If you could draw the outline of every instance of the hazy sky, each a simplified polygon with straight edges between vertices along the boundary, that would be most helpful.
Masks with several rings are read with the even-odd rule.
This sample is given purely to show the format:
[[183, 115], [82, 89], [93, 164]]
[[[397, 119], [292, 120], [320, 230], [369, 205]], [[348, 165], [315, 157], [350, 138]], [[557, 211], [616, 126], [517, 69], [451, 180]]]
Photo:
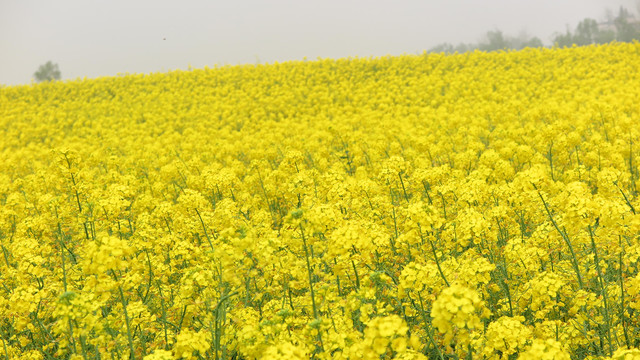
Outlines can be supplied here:
[[292, 60], [357, 56], [361, 57], [420, 53], [442, 42], [478, 42], [487, 31], [497, 29], [514, 36], [524, 31], [549, 43], [554, 32], [564, 31], [568, 24], [572, 30], [586, 16], [603, 20], [607, 7], [615, 13], [621, 5], [637, 14], [637, 0], [322, 0], [173, 0], [0, 0], [0, 84], [8, 85], [30, 83], [38, 66], [49, 60], [59, 64], [63, 79], [88, 78], [126, 73], [145, 73], [206, 66]]

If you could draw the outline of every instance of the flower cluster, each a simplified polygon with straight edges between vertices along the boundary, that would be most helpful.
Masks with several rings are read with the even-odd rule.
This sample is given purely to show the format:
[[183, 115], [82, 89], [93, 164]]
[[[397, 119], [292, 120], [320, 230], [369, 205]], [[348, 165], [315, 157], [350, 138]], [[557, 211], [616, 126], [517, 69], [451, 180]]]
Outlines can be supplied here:
[[460, 285], [455, 284], [442, 291], [442, 292], [433, 303], [433, 307], [431, 311], [433, 319], [433, 325], [437, 328], [439, 332], [444, 334], [444, 340], [445, 344], [450, 344], [455, 340], [456, 344], [464, 349], [466, 346], [470, 345], [472, 341], [477, 339], [478, 333], [483, 330], [484, 326], [481, 319], [490, 317], [490, 311], [485, 306], [478, 293], [474, 290]]

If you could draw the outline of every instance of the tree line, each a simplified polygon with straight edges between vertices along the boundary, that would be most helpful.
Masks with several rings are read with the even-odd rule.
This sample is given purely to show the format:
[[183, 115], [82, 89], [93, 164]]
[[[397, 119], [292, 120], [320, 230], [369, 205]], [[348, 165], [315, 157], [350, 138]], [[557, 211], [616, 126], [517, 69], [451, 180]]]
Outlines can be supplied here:
[[[570, 47], [574, 45], [583, 46], [593, 44], [602, 44], [615, 41], [622, 42], [632, 42], [640, 39], [640, 23], [625, 7], [620, 7], [617, 16], [608, 14], [606, 21], [599, 22], [592, 18], [586, 18], [579, 23], [573, 31], [568, 28], [564, 33], [555, 33], [552, 39], [553, 46], [562, 47]], [[462, 43], [455, 45], [448, 43], [442, 43], [428, 50], [428, 52], [434, 52], [459, 53], [476, 50], [487, 51], [493, 51], [510, 49], [519, 50], [529, 47], [545, 47], [544, 43], [540, 38], [523, 33], [515, 37], [506, 35], [501, 30], [493, 30], [487, 32], [483, 40], [478, 43]]]

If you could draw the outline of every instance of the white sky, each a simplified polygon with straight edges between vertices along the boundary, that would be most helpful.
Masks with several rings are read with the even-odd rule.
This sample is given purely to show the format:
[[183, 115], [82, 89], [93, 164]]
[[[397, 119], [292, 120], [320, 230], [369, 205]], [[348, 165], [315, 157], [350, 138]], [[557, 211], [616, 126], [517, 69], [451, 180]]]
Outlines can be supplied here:
[[507, 35], [515, 36], [524, 31], [550, 44], [553, 33], [566, 31], [567, 25], [573, 30], [579, 21], [585, 18], [605, 19], [605, 9], [611, 9], [615, 15], [621, 5], [634, 13], [638, 12], [637, 0], [334, 0], [80, 0], [0, 0], [0, 84], [9, 85], [30, 83], [38, 66], [50, 60], [59, 64], [63, 79], [89, 78], [127, 73], [145, 73], [206, 66], [292, 60], [357, 56], [361, 57], [420, 53], [442, 42], [459, 43], [477, 43], [488, 30], [500, 29]]

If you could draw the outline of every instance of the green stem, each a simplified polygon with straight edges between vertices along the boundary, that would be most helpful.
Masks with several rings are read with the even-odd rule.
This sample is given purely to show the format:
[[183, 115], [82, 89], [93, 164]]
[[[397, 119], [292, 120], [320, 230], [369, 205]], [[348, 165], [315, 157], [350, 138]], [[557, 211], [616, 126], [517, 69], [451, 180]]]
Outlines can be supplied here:
[[79, 337], [82, 353], [83, 359], [85, 360], [89, 359], [88, 358], [86, 350], [86, 343], [84, 337], [85, 336], [80, 335]]
[[614, 182], [614, 183], [621, 193], [626, 203], [629, 207], [633, 214], [635, 215], [636, 213], [634, 206], [633, 206], [628, 198], [622, 189], [618, 186], [617, 182]]
[[588, 229], [594, 254], [594, 258], [600, 286], [603, 298], [604, 308], [604, 315], [607, 328], [607, 337], [609, 348], [609, 356], [612, 356], [613, 350], [612, 346], [611, 333], [611, 321], [609, 313], [609, 309], [605, 284], [601, 269], [599, 263], [599, 259], [595, 242], [593, 230], [589, 224]]
[[550, 166], [550, 172], [552, 180], [555, 181], [554, 171], [553, 164], [553, 155], [552, 151], [553, 145], [553, 141], [552, 141], [549, 146], [548, 154], [547, 156]]
[[[315, 320], [319, 320], [319, 313], [317, 308], [313, 286], [313, 277], [309, 257], [309, 253], [303, 228], [302, 224], [299, 225], [301, 234], [305, 256], [308, 273], [310, 293], [311, 297], [314, 316]], [[320, 329], [318, 329], [318, 339], [320, 343], [320, 347], [322, 350], [322, 341]]]
[[77, 354], [77, 346], [75, 341], [73, 329], [73, 325], [71, 319], [68, 319], [68, 324], [70, 340], [70, 344], [69, 345], [71, 350], [73, 354]]
[[160, 297], [162, 316], [162, 322], [164, 330], [165, 346], [165, 350], [169, 350], [168, 337], [167, 324], [166, 311], [164, 299], [161, 288], [159, 279], [156, 283], [157, 285]]
[[390, 236], [390, 241], [391, 249], [394, 255], [398, 255], [397, 254], [395, 246], [395, 240], [397, 240], [399, 236], [397, 222], [397, 216], [395, 211], [395, 207], [392, 209], [393, 211], [394, 228], [395, 238]]
[[318, 314], [313, 286], [313, 279], [309, 256], [308, 248], [306, 243], [306, 239], [304, 233], [302, 225], [300, 225], [301, 236], [303, 241], [303, 245], [308, 273], [309, 281], [310, 292], [312, 301], [312, 305], [314, 314], [314, 318], [318, 319]]
[[422, 315], [425, 326], [425, 331], [430, 341], [433, 345], [437, 353], [439, 358], [442, 360], [444, 360], [444, 358], [434, 339], [432, 335], [432, 329], [429, 325], [429, 324], [424, 307], [424, 303], [422, 298], [419, 292], [417, 293], [420, 304], [421, 315]]
[[446, 222], [447, 219], [446, 202], [443, 194], [439, 192], [438, 194], [440, 197], [442, 202], [443, 210], [443, 215]]
[[204, 233], [212, 250], [214, 250], [212, 243], [207, 231], [206, 227], [202, 218], [197, 208], [195, 210], [198, 216], [200, 221], [203, 228]]
[[[430, 239], [427, 239], [431, 247], [434, 258], [439, 272], [443, 280], [447, 286], [448, 287], [450, 287], [450, 283], [447, 280], [445, 276], [441, 267], [440, 262], [437, 256], [437, 252], [435, 247], [433, 243]], [[419, 235], [424, 243], [424, 239], [425, 240], [420, 228], [418, 224]]]
[[506, 262], [502, 265], [497, 266], [502, 270], [504, 278], [502, 280], [501, 278], [501, 283], [507, 296], [509, 305], [509, 312], [510, 316], [513, 316], [513, 309], [512, 300], [509, 287], [507, 282], [508, 278], [508, 272], [506, 268]]
[[631, 190], [635, 195], [636, 193], [636, 185], [635, 187], [636, 179], [633, 163], [633, 141], [631, 137], [631, 135], [629, 135], [629, 153], [630, 151], [629, 160], [629, 166], [631, 185]]
[[8, 252], [5, 246], [0, 244], [0, 246], [2, 249], [3, 254], [4, 258], [6, 264], [8, 269], [11, 268], [10, 264], [8, 260]]
[[[626, 346], [631, 349], [631, 344], [628, 333], [625, 316], [624, 294], [623, 271], [623, 255], [620, 251], [619, 258], [620, 279], [621, 299], [621, 305], [620, 316], [624, 334], [625, 338]], [[620, 246], [622, 247], [622, 240], [619, 235]]]
[[215, 357], [217, 359], [219, 359], [218, 354], [221, 349], [221, 338], [223, 334], [225, 318], [223, 305], [226, 300], [237, 294], [237, 290], [221, 297], [214, 309], [215, 313], [215, 330], [214, 328], [215, 335], [214, 339]]
[[82, 212], [82, 208], [81, 203], [79, 198], [79, 194], [77, 190], [77, 184], [75, 180], [75, 178], [72, 171], [71, 170], [72, 167], [71, 162], [66, 153], [62, 154], [64, 155], [72, 182], [79, 211], [80, 215]]
[[409, 200], [404, 183], [402, 177], [402, 172], [399, 172], [398, 175], [400, 180], [404, 195], [406, 201], [409, 202]]
[[576, 273], [580, 289], [584, 288], [582, 278], [580, 274], [579, 267], [575, 253], [569, 238], [566, 233], [561, 230], [554, 219], [550, 211], [548, 206], [541, 193], [538, 189], [536, 185], [532, 183], [533, 187], [537, 192], [542, 201], [547, 214], [550, 220], [557, 231], [561, 236], [567, 245], [570, 251], [572, 259], [572, 264]]
[[426, 193], [429, 204], [432, 204], [432, 199], [429, 192], [430, 187], [428, 183], [424, 180], [423, 181], [423, 186], [425, 190], [425, 195]]
[[126, 324], [128, 340], [130, 351], [130, 358], [133, 359], [135, 358], [135, 353], [132, 332], [131, 334], [130, 322], [127, 310], [127, 304], [124, 297], [123, 291], [121, 286], [119, 284], [118, 289], [119, 289], [120, 299], [123, 307], [123, 311], [125, 319], [125, 324]]
[[5, 351], [5, 356], [7, 360], [9, 359], [8, 350], [6, 344], [6, 342], [3, 335], [1, 338], [3, 343], [4, 353]]
[[62, 247], [62, 245], [60, 249], [60, 254], [62, 263], [63, 283], [63, 287], [65, 294], [67, 291], [67, 280], [66, 267], [66, 263], [64, 253]]
[[360, 281], [359, 277], [355, 263], [353, 259], [351, 259], [352, 266], [354, 270], [356, 283], [357, 290], [359, 290], [360, 286]]

